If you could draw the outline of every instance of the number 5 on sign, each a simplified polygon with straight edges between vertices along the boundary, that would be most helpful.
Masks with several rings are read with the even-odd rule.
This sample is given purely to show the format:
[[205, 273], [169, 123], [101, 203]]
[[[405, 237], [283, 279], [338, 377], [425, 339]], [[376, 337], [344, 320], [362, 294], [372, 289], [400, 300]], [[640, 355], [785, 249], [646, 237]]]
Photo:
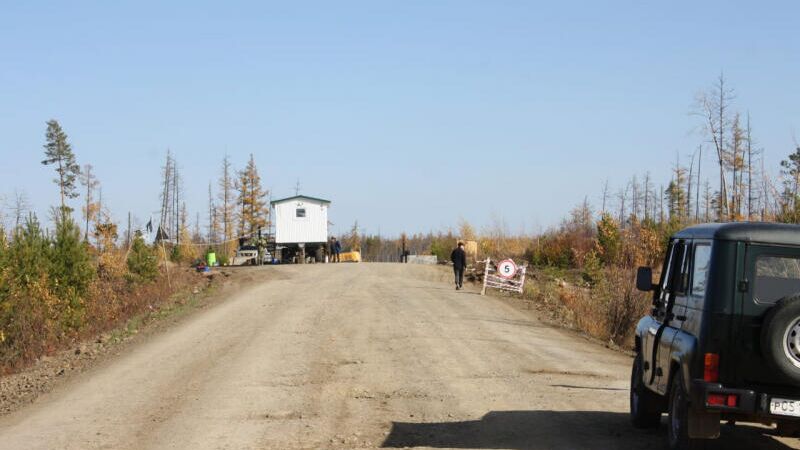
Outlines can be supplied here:
[[500, 261], [497, 266], [497, 275], [503, 278], [512, 279], [516, 274], [518, 269], [514, 261], [510, 259], [505, 259], [507, 260]]

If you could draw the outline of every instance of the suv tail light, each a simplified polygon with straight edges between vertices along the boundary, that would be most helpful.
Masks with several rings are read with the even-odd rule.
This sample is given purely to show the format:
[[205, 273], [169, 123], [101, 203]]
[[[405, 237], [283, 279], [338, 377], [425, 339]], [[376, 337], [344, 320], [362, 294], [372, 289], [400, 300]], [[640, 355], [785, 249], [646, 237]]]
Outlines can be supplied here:
[[706, 402], [706, 406], [729, 407], [734, 408], [738, 406], [738, 395], [732, 394], [719, 394], [713, 393], [707, 395]]
[[706, 402], [708, 406], [725, 406], [727, 399], [726, 395], [722, 394], [708, 394]]
[[712, 353], [706, 353], [704, 359], [704, 381], [709, 382], [719, 382], [719, 355]]

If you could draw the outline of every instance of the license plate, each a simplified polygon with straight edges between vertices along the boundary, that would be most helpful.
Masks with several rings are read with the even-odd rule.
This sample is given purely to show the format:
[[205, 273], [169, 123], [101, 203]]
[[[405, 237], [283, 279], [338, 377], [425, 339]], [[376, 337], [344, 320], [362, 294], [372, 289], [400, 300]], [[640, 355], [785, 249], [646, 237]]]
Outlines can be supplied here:
[[772, 398], [770, 401], [770, 412], [771, 414], [787, 416], [800, 417], [800, 401], [780, 398]]

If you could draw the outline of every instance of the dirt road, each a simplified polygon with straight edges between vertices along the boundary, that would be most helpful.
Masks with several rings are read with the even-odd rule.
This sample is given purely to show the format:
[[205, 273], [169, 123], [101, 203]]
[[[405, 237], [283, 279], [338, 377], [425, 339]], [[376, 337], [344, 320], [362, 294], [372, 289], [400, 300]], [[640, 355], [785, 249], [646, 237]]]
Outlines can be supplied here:
[[[626, 415], [630, 358], [544, 324], [500, 300], [467, 291], [457, 292], [439, 279], [437, 268], [399, 265], [341, 264], [266, 268], [270, 278], [148, 340], [37, 400], [34, 404], [0, 419], [0, 448], [7, 449], [287, 448], [453, 447], [458, 448], [603, 449], [663, 448], [664, 431], [644, 432], [631, 429]], [[771, 449], [800, 448], [794, 440], [778, 441], [754, 427], [727, 429], [712, 448]]]

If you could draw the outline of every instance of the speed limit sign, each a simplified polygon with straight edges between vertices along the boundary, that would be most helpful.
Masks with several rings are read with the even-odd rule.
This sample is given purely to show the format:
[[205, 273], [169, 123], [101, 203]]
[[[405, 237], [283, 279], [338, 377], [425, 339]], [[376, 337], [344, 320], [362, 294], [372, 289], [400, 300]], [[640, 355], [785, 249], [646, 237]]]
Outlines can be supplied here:
[[497, 275], [503, 278], [509, 279], [513, 278], [516, 274], [518, 269], [514, 261], [510, 259], [505, 260], [501, 261], [497, 264]]

